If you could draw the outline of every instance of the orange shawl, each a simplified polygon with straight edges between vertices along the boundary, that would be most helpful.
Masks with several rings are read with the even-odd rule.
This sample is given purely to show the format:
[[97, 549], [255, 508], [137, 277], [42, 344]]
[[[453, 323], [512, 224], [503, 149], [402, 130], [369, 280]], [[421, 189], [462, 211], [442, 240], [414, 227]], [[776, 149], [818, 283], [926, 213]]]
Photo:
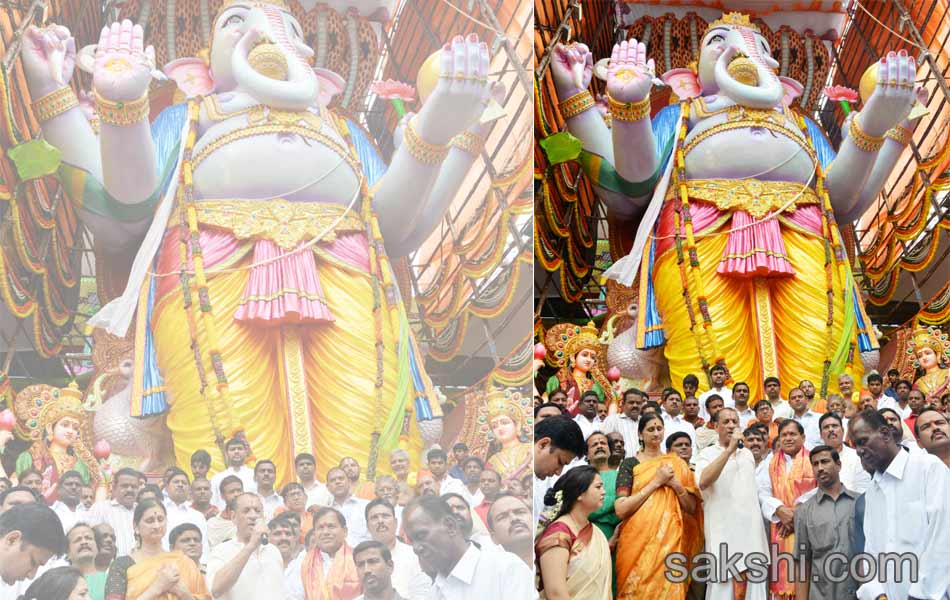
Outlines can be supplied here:
[[703, 536], [702, 497], [687, 463], [675, 455], [665, 455], [639, 463], [634, 468], [631, 495], [639, 493], [654, 477], [659, 467], [665, 463], [673, 467], [675, 476], [697, 502], [697, 515], [690, 515], [681, 509], [675, 493], [671, 487], [663, 486], [650, 495], [634, 514], [621, 523], [616, 552], [617, 598], [623, 600], [643, 599], [684, 600], [688, 586], [687, 582], [673, 583], [667, 580], [665, 560], [669, 553], [682, 553], [691, 558], [703, 548]]
[[[203, 577], [194, 561], [179, 551], [173, 551], [135, 563], [127, 570], [127, 586], [125, 598], [129, 600], [134, 600], [140, 597], [155, 580], [160, 569], [167, 564], [171, 564], [177, 567], [180, 579], [197, 600], [211, 600], [211, 595], [208, 591]], [[177, 600], [178, 596], [170, 592], [159, 596], [157, 600]]]
[[[786, 474], [785, 461], [789, 459], [784, 451], [780, 451], [772, 457], [769, 467], [769, 473], [774, 497], [789, 507], [794, 507], [796, 499], [806, 492], [817, 487], [806, 448], [802, 448], [792, 460], [791, 470]], [[775, 599], [795, 599], [795, 584], [789, 580], [789, 567], [786, 560], [778, 565], [777, 576], [770, 586]], [[778, 524], [772, 523], [770, 540], [779, 553], [793, 554], [795, 549], [795, 534], [783, 538], [779, 536]], [[777, 557], [772, 557], [774, 566]]]
[[301, 573], [303, 580], [306, 600], [353, 600], [360, 595], [361, 585], [356, 570], [351, 548], [345, 542], [333, 558], [328, 575], [324, 578], [323, 555], [319, 548], [315, 547], [309, 552], [303, 563]]

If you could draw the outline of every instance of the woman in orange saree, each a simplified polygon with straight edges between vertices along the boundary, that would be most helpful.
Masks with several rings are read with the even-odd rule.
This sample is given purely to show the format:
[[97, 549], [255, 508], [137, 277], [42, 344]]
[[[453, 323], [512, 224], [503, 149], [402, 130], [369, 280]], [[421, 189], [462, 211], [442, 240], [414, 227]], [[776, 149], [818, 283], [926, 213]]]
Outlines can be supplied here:
[[653, 412], [642, 416], [637, 428], [643, 447], [635, 458], [625, 459], [618, 470], [615, 510], [621, 521], [616, 549], [617, 600], [685, 600], [689, 581], [675, 583], [667, 580], [665, 560], [670, 553], [683, 553], [689, 560], [703, 548], [701, 494], [687, 463], [675, 454], [663, 454], [660, 446], [664, 438], [663, 418]]
[[610, 548], [604, 533], [589, 521], [589, 515], [601, 507], [605, 494], [604, 487], [596, 468], [584, 465], [573, 468], [562, 476], [545, 496], [545, 504], [554, 505], [552, 518], [536, 541], [535, 552], [540, 580], [540, 600], [610, 600], [612, 596]]
[[179, 551], [165, 553], [162, 544], [166, 528], [166, 509], [158, 500], [145, 499], [137, 505], [132, 519], [139, 545], [129, 555], [115, 559], [109, 569], [104, 598], [110, 600], [212, 600], [196, 562]]

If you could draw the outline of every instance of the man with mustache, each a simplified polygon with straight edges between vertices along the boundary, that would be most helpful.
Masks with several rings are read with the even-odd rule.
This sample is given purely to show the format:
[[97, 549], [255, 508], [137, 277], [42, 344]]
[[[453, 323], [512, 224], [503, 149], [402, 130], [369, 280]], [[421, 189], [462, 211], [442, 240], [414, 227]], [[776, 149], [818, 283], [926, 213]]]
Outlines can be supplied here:
[[90, 600], [103, 600], [107, 575], [107, 570], [97, 568], [96, 561], [99, 551], [96, 541], [95, 533], [92, 527], [84, 523], [79, 523], [69, 529], [66, 537], [67, 543], [67, 558], [70, 565], [79, 569], [88, 587]]
[[[314, 513], [314, 546], [308, 553], [304, 561], [302, 573], [306, 600], [353, 600], [359, 595], [360, 583], [353, 558], [352, 548], [347, 542], [347, 520], [339, 510], [329, 507], [321, 507]], [[329, 488], [333, 494], [333, 485]], [[361, 514], [361, 520], [366, 519]]]
[[252, 598], [266, 598], [280, 590], [283, 583], [283, 562], [279, 551], [272, 545], [263, 543], [263, 538], [269, 531], [263, 517], [263, 505], [257, 493], [243, 492], [231, 501], [236, 529], [235, 538], [220, 543], [212, 549], [207, 562], [207, 579], [212, 597], [216, 600], [242, 600]]
[[116, 556], [116, 548], [115, 543], [116, 537], [113, 528], [107, 524], [101, 524], [93, 527], [98, 554], [95, 559], [96, 568], [107, 572], [112, 562]]
[[381, 543], [374, 541], [366, 541], [359, 544], [353, 551], [354, 560], [363, 592], [356, 600], [406, 600], [394, 587], [391, 580], [394, 572], [394, 562], [388, 549]]
[[392, 575], [392, 585], [400, 596], [413, 599], [427, 597], [431, 594], [432, 584], [431, 580], [424, 572], [417, 557], [410, 546], [397, 539], [398, 525], [393, 506], [385, 499], [375, 499], [366, 506], [365, 516], [370, 534], [374, 542], [381, 543], [391, 556], [394, 567]]
[[404, 507], [413, 496], [412, 486], [409, 485], [408, 478], [410, 467], [410, 458], [408, 452], [400, 448], [396, 448], [390, 452], [389, 459], [390, 467], [393, 475], [396, 479], [399, 487], [399, 505]]
[[113, 499], [96, 502], [85, 518], [89, 524], [96, 525], [105, 523], [110, 525], [116, 534], [116, 548], [118, 556], [128, 555], [135, 546], [135, 535], [133, 527], [133, 510], [141, 483], [140, 473], [130, 468], [124, 468], [115, 473], [113, 484]]
[[416, 554], [422, 563], [430, 566], [435, 574], [435, 597], [457, 600], [478, 600], [508, 598], [521, 600], [536, 597], [532, 572], [518, 557], [510, 553], [479, 548], [464, 537], [459, 521], [448, 504], [443, 499], [436, 497], [423, 497], [413, 500], [406, 508], [404, 514], [405, 528]]
[[[737, 552], [747, 557], [754, 553], [767, 554], [766, 532], [761, 519], [753, 518], [760, 508], [755, 476], [756, 462], [751, 450], [739, 445], [743, 438], [738, 413], [734, 408], [724, 407], [710, 415], [718, 436], [717, 442], [703, 449], [697, 457], [695, 475], [703, 496], [704, 530], [707, 548], [716, 549], [722, 544], [727, 545], [730, 553]], [[707, 582], [707, 597], [711, 600], [729, 600], [740, 597], [764, 600], [767, 592], [765, 583], [752, 583], [738, 579]], [[752, 566], [744, 562], [736, 565], [740, 573], [748, 571]], [[735, 509], [741, 506], [753, 513]]]
[[[911, 411], [910, 415], [903, 419], [910, 429], [914, 431], [916, 421], [919, 415], [927, 405], [924, 393], [920, 390], [912, 389], [908, 394], [908, 405]], [[938, 409], [940, 407], [933, 407]]]
[[60, 478], [57, 488], [58, 499], [52, 503], [51, 507], [60, 519], [63, 525], [64, 531], [68, 531], [78, 522], [84, 520], [86, 511], [80, 502], [81, 498], [82, 476], [76, 471], [67, 471]]
[[950, 468], [950, 424], [945, 416], [934, 408], [925, 408], [917, 417], [914, 428], [914, 433], [918, 440], [920, 446], [929, 453], [937, 457]]
[[883, 593], [889, 598], [945, 598], [950, 586], [950, 550], [945, 542], [950, 536], [950, 470], [936, 457], [924, 452], [906, 452], [901, 449], [894, 430], [877, 411], [865, 410], [854, 417], [851, 426], [851, 437], [864, 468], [874, 472], [873, 483], [865, 493], [863, 528], [865, 543], [864, 551], [874, 556], [887, 552], [910, 552], [918, 556], [916, 578], [912, 578], [912, 565], [904, 560], [859, 588], [859, 597], [878, 597]]
[[448, 493], [441, 496], [442, 499], [446, 501], [460, 522], [463, 534], [468, 539], [476, 543], [482, 548], [490, 548], [497, 549], [497, 545], [492, 540], [490, 535], [479, 518], [476, 528], [475, 520], [472, 515], [472, 511], [470, 506], [461, 495], [453, 493]]
[[529, 568], [533, 568], [533, 534], [530, 524], [532, 518], [531, 509], [523, 500], [511, 495], [504, 495], [497, 498], [488, 510], [488, 525], [494, 542], [509, 552], [518, 556]]
[[862, 467], [860, 459], [854, 449], [844, 444], [845, 433], [843, 420], [837, 413], [829, 412], [819, 418], [819, 427], [823, 444], [829, 447], [837, 453], [840, 461], [839, 478], [844, 487], [858, 494], [863, 493], [871, 483], [871, 478], [867, 471]]
[[[808, 457], [818, 486], [815, 494], [797, 508], [795, 515], [796, 557], [805, 561], [805, 578], [796, 582], [796, 598], [800, 600], [818, 600], [854, 597], [857, 586], [841, 556], [850, 559], [853, 546], [852, 534], [855, 502], [858, 494], [842, 485], [839, 475], [841, 464], [838, 452], [826, 445], [818, 445], [812, 449]], [[837, 554], [835, 563], [825, 561], [832, 554]]]
[[269, 535], [269, 543], [273, 544], [280, 552], [284, 567], [283, 588], [282, 599], [287, 600], [303, 600], [305, 596], [301, 574], [302, 563], [306, 553], [302, 552], [299, 533], [287, 512], [279, 514], [268, 522]]

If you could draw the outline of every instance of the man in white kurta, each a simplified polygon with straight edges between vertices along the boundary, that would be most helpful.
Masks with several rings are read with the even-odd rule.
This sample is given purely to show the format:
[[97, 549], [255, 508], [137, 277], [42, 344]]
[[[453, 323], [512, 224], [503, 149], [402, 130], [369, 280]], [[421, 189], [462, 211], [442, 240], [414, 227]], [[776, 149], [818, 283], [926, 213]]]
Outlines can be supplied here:
[[[714, 417], [719, 438], [715, 445], [703, 449], [697, 457], [695, 475], [703, 496], [704, 528], [706, 551], [717, 554], [721, 544], [725, 544], [730, 556], [739, 552], [743, 557], [736, 565], [737, 572], [749, 571], [750, 566], [745, 562], [754, 554], [758, 555], [761, 564], [768, 562], [769, 551], [763, 520], [756, 518], [759, 501], [755, 476], [755, 460], [749, 448], [738, 448], [742, 435], [737, 412], [732, 408], [722, 408]], [[735, 577], [727, 577], [725, 581], [707, 582], [706, 600], [734, 600]], [[745, 596], [746, 600], [765, 600], [767, 596], [767, 583], [763, 581], [758, 583], [748, 582]]]

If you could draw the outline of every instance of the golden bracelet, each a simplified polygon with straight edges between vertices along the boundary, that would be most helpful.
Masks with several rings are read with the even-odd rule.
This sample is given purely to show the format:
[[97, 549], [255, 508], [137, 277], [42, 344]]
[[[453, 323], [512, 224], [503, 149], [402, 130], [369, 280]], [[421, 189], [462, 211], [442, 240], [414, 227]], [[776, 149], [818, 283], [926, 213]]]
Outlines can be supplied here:
[[138, 99], [125, 102], [115, 102], [105, 99], [96, 90], [95, 94], [96, 110], [102, 123], [118, 126], [129, 126], [149, 119], [150, 108], [148, 92]]
[[578, 115], [595, 106], [595, 102], [589, 91], [584, 90], [562, 101], [558, 105], [559, 111], [564, 119], [566, 120]]
[[40, 98], [32, 103], [33, 112], [40, 123], [46, 122], [78, 106], [79, 106], [78, 100], [71, 87], [67, 85], [56, 90]]
[[422, 139], [415, 130], [411, 119], [407, 125], [404, 132], [404, 140], [407, 151], [416, 159], [422, 163], [432, 165], [441, 163], [445, 158], [449, 150], [449, 145], [438, 145], [429, 143]]
[[623, 103], [616, 101], [608, 95], [609, 109], [613, 119], [620, 121], [638, 121], [643, 119], [649, 117], [651, 110], [651, 102], [649, 96], [639, 101]]
[[480, 154], [485, 144], [485, 138], [477, 135], [468, 131], [465, 131], [455, 136], [448, 145], [452, 146], [476, 156]]
[[865, 133], [860, 127], [857, 122], [857, 116], [851, 120], [849, 128], [849, 136], [852, 142], [858, 149], [869, 152], [876, 152], [881, 148], [885, 140], [885, 136], [877, 137]]
[[907, 146], [912, 138], [912, 131], [904, 126], [897, 125], [886, 133], [884, 137], [898, 142], [902, 146]]

